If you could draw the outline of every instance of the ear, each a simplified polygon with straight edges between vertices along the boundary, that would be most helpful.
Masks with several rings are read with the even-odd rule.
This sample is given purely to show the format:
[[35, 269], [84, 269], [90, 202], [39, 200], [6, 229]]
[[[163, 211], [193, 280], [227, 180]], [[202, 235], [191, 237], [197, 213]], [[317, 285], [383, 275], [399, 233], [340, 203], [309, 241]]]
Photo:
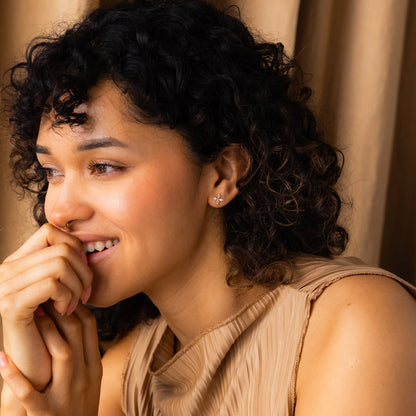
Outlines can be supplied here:
[[211, 191], [208, 202], [210, 206], [217, 208], [221, 208], [230, 202], [239, 192], [237, 185], [238, 181], [246, 174], [250, 166], [250, 157], [246, 149], [239, 145], [230, 145], [224, 149], [213, 164], [216, 176], [216, 181]]

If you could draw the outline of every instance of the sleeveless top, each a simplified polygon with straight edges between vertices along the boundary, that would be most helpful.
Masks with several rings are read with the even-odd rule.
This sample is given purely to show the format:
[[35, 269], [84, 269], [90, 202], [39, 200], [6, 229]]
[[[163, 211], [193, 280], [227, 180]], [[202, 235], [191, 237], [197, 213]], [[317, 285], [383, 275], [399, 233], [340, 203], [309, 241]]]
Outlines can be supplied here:
[[174, 336], [162, 317], [157, 318], [150, 324], [140, 324], [127, 359], [123, 375], [122, 409], [127, 416], [192, 416], [224, 415], [233, 416], [286, 416], [293, 415], [296, 402], [295, 388], [299, 361], [304, 338], [307, 330], [312, 304], [328, 285], [348, 276], [365, 275], [378, 275], [390, 277], [403, 285], [415, 297], [416, 288], [394, 275], [384, 270], [367, 266], [357, 259], [339, 258], [332, 260], [309, 256], [295, 261], [292, 281], [268, 292], [229, 318], [197, 336], [193, 341], [174, 354]]

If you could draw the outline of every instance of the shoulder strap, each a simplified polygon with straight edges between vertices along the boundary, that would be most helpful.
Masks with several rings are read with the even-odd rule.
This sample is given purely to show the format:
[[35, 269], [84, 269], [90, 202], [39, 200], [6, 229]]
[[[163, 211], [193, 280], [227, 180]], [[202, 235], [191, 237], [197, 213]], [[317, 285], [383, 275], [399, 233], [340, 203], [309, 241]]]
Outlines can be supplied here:
[[290, 285], [292, 287], [303, 292], [307, 292], [311, 300], [315, 300], [323, 291], [327, 287], [333, 283], [341, 279], [349, 276], [368, 275], [378, 275], [388, 277], [394, 279], [407, 289], [412, 294], [416, 297], [416, 287], [392, 273], [377, 267], [368, 266], [359, 259], [351, 257], [339, 257], [334, 259], [330, 259], [314, 256], [309, 256], [301, 258], [295, 262], [294, 271], [294, 278]]

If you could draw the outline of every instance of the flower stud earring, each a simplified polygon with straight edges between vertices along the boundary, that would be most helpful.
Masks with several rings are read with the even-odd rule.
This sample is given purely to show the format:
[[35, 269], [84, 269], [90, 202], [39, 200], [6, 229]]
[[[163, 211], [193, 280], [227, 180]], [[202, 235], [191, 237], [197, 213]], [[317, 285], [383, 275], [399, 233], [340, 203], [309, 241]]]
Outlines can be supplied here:
[[219, 205], [224, 201], [220, 193], [219, 193], [214, 197], [213, 198], [215, 202], [217, 206], [218, 205]]

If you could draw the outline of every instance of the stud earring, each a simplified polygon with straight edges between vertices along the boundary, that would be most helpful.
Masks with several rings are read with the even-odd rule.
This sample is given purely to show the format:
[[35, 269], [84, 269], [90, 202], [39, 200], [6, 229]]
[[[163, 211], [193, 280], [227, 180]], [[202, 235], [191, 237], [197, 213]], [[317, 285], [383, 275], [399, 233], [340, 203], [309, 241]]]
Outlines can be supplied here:
[[217, 206], [218, 205], [219, 205], [224, 201], [220, 193], [219, 193], [214, 197], [213, 198], [215, 202]]

